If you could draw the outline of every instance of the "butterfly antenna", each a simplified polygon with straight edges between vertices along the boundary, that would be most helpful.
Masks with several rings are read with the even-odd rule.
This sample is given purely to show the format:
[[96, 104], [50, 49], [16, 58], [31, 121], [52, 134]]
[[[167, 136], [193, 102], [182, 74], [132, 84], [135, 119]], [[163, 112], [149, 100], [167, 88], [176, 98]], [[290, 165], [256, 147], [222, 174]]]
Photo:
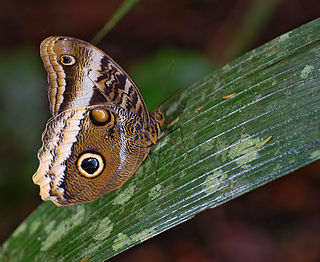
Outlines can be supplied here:
[[178, 88], [172, 93], [164, 100], [159, 104], [159, 106], [166, 102], [167, 101], [177, 93], [183, 90], [182, 89], [181, 87], [179, 88]]
[[167, 101], [167, 99], [166, 99], [160, 103], [161, 99], [163, 98], [164, 92], [167, 87], [168, 82], [169, 78], [170, 74], [171, 75], [175, 61], [173, 60], [172, 60], [169, 70], [165, 79], [164, 85], [162, 89], [161, 93], [159, 97], [158, 104], [157, 102], [158, 106], [159, 107], [162, 103], [163, 105], [164, 101]]

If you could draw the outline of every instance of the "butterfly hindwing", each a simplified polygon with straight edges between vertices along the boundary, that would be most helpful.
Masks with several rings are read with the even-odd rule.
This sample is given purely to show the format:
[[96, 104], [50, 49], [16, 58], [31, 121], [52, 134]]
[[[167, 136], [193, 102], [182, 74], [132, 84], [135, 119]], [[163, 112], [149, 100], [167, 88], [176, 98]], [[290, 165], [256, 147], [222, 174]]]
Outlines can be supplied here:
[[[126, 178], [130, 173], [135, 171], [146, 156], [146, 152], [145, 148], [139, 146], [134, 142], [138, 127], [134, 124], [137, 120], [135, 118], [122, 115], [101, 106], [90, 106], [81, 108], [69, 109], [62, 112], [56, 118], [52, 118], [49, 122], [43, 135], [43, 146], [39, 152], [40, 165], [33, 178], [35, 183], [45, 185], [41, 190], [42, 198], [46, 200], [52, 200], [58, 205], [66, 205], [78, 202], [85, 202], [92, 201], [102, 195], [119, 187], [127, 180]], [[103, 124], [97, 124], [92, 117], [92, 111], [97, 110], [103, 110], [108, 115]], [[93, 165], [86, 161], [95, 161], [97, 166]]]

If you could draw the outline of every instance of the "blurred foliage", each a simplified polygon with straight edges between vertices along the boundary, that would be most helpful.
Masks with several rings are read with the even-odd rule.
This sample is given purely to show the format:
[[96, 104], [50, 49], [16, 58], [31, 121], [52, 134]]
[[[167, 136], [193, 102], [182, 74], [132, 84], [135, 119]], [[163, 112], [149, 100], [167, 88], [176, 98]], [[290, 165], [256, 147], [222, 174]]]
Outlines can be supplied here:
[[213, 63], [205, 56], [198, 52], [188, 50], [163, 48], [159, 50], [153, 55], [131, 66], [128, 70], [129, 75], [131, 76], [137, 84], [143, 95], [146, 103], [150, 111], [154, 110], [158, 105], [180, 88], [187, 87], [210, 72], [214, 69]]
[[20, 48], [10, 53], [1, 56], [0, 67], [0, 105], [1, 109], [0, 114], [1, 121], [0, 130], [0, 188], [1, 207], [7, 209], [15, 209], [19, 206], [30, 200], [31, 191], [33, 194], [35, 188], [32, 182], [31, 177], [37, 166], [37, 159], [36, 154], [41, 142], [40, 137], [47, 115], [46, 84], [40, 59], [37, 53], [25, 48]]

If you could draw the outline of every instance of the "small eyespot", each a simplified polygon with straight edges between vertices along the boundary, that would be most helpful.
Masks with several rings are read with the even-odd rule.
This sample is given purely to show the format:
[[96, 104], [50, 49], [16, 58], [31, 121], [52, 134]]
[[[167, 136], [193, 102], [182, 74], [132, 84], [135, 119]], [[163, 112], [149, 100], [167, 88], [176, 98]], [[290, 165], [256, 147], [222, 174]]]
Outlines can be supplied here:
[[111, 117], [110, 112], [102, 108], [96, 108], [91, 110], [89, 115], [90, 117], [90, 119], [94, 125], [98, 126], [102, 126], [108, 123], [109, 122]]
[[76, 61], [74, 57], [70, 55], [63, 55], [60, 57], [60, 61], [62, 65], [63, 65], [69, 66], [75, 64]]
[[86, 177], [89, 178], [94, 178], [101, 174], [104, 168], [104, 162], [102, 157], [100, 154], [89, 152], [88, 152], [81, 155], [77, 162], [77, 167], [80, 173]]

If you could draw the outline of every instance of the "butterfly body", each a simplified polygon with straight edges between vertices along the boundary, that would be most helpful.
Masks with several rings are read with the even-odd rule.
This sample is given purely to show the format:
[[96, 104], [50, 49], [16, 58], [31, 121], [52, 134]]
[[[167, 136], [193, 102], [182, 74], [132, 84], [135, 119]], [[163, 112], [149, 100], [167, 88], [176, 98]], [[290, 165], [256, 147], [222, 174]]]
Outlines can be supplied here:
[[43, 200], [52, 200], [56, 205], [61, 206], [90, 202], [111, 191], [120, 187], [132, 176], [145, 159], [152, 145], [156, 143], [164, 120], [163, 114], [159, 108], [150, 115], [147, 109], [141, 94], [135, 84], [123, 70], [109, 57], [100, 50], [88, 43], [78, 39], [58, 36], [45, 39], [40, 46], [40, 54], [48, 73], [50, 110], [53, 116], [48, 123], [42, 137], [43, 145], [38, 154], [40, 165], [32, 180], [40, 186], [40, 194]]

